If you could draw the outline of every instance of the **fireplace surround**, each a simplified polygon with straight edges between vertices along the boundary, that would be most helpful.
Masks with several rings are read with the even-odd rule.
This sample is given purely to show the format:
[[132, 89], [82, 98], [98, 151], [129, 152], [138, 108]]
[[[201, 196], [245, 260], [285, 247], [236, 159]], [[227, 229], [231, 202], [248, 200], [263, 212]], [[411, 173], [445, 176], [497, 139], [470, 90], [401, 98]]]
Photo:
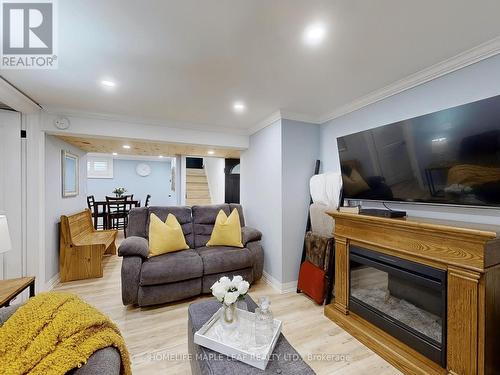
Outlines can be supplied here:
[[[426, 375], [497, 375], [500, 369], [500, 357], [497, 352], [500, 344], [500, 225], [487, 225], [417, 218], [393, 219], [332, 211], [327, 213], [335, 219], [335, 295], [332, 303], [325, 306], [325, 315], [365, 345], [381, 356], [405, 374]], [[435, 353], [430, 353], [397, 335], [403, 332], [409, 332], [430, 348], [434, 344]], [[373, 317], [391, 322], [400, 331], [394, 332], [373, 321]], [[356, 299], [362, 302], [372, 316], [368, 316], [358, 309], [360, 303]], [[423, 319], [411, 320], [412, 314], [424, 312]], [[395, 305], [395, 312], [387, 309], [387, 300]], [[413, 276], [423, 276], [429, 281], [417, 282]], [[379, 285], [379, 291], [367, 290], [366, 286], [373, 288]], [[401, 272], [410, 273], [411, 277], [401, 277]], [[425, 267], [413, 268], [413, 264]], [[380, 257], [374, 260], [373, 253]], [[433, 327], [427, 327], [429, 321]], [[437, 283], [434, 288], [429, 285]], [[441, 303], [445, 298], [446, 304]]]
[[357, 246], [351, 246], [350, 251], [350, 310], [382, 329], [443, 367], [446, 367], [446, 309], [447, 305], [446, 284], [446, 272], [438, 269], [370, 250]]

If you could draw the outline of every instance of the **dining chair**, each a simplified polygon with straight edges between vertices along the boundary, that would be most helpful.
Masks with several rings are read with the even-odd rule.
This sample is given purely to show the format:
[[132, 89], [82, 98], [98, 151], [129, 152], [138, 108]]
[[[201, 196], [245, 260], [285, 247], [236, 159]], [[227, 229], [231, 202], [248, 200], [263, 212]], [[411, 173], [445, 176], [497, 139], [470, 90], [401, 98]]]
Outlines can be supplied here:
[[149, 207], [149, 203], [151, 198], [151, 196], [152, 195], [148, 194], [145, 201], [145, 207]]
[[[106, 206], [103, 206], [103, 210], [99, 212], [99, 205], [96, 205], [94, 194], [89, 196], [87, 196], [87, 203], [88, 207], [91, 212], [93, 219], [93, 224], [95, 229], [107, 229], [107, 223]], [[100, 223], [99, 222], [99, 218], [101, 218], [102, 219]]]
[[108, 229], [123, 229], [127, 226], [128, 214], [129, 209], [127, 209], [127, 199], [124, 197], [114, 197], [106, 196], [107, 216]]

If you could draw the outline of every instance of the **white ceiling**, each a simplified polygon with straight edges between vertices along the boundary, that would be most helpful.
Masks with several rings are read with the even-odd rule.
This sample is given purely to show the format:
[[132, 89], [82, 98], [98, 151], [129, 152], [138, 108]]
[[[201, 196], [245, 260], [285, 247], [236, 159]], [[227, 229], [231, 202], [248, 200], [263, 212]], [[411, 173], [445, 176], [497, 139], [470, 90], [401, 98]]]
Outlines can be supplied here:
[[[59, 69], [51, 71], [2, 71], [2, 75], [46, 108], [85, 112], [110, 114], [200, 128], [223, 127], [240, 131], [251, 127], [278, 109], [318, 119], [358, 98], [500, 35], [500, 0], [379, 0], [375, 1], [359, 0], [316, 1], [312, 0], [157, 0], [143, 1], [121, 0], [59, 0]], [[302, 45], [302, 33], [307, 24], [320, 20], [328, 26], [327, 37], [321, 46], [313, 48]], [[243, 100], [249, 109], [243, 114], [235, 114], [231, 108], [234, 100]], [[103, 90], [98, 81], [105, 78], [115, 80], [118, 85], [114, 90]]]

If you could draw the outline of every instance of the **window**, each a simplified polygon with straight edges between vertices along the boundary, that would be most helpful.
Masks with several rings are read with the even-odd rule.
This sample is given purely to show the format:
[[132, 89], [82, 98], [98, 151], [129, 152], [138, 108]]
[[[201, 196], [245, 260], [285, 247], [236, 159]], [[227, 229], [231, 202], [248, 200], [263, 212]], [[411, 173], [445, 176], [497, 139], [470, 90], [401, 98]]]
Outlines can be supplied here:
[[230, 174], [240, 174], [240, 164], [238, 164], [234, 166], [231, 170]]
[[113, 158], [109, 157], [104, 157], [88, 156], [87, 161], [87, 178], [113, 178]]

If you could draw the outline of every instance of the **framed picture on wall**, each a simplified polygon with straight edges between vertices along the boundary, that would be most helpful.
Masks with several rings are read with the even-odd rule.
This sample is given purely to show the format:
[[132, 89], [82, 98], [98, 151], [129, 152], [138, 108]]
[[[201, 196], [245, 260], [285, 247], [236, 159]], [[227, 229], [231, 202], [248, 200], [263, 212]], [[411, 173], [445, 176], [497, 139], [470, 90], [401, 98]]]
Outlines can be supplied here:
[[63, 150], [62, 153], [62, 197], [76, 197], [79, 193], [79, 157], [67, 151]]

